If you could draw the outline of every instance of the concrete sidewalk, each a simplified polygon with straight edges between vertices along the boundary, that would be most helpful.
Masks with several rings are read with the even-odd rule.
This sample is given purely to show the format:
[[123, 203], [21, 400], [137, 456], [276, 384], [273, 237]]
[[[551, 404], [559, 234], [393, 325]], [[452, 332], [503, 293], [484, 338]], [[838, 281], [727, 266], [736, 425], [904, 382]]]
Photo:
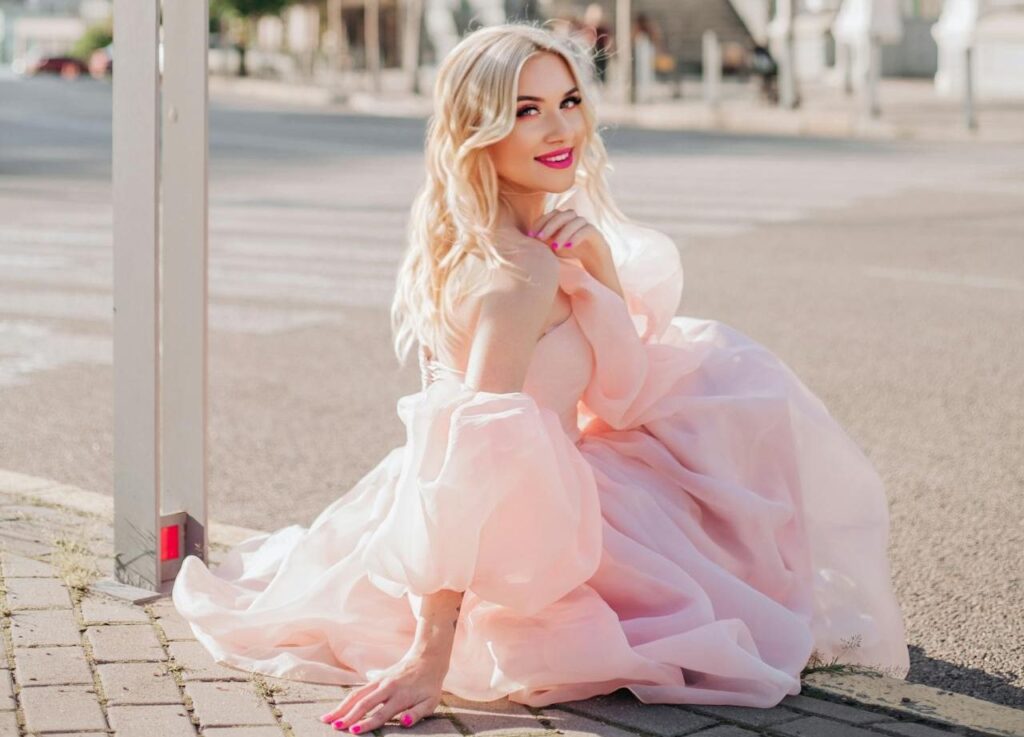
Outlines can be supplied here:
[[[1024, 142], [1024, 101], [977, 101], [978, 129], [971, 132], [965, 128], [961, 99], [938, 97], [930, 79], [882, 79], [879, 90], [881, 117], [872, 119], [863, 112], [859, 96], [846, 96], [836, 85], [823, 81], [802, 83], [801, 92], [802, 103], [796, 110], [784, 110], [758, 99], [755, 82], [726, 81], [722, 86], [721, 101], [713, 107], [704, 102], [699, 80], [684, 81], [681, 98], [674, 98], [666, 87], [659, 90], [656, 102], [627, 106], [604, 100], [598, 102], [601, 124], [663, 130], [713, 131], [760, 135], [811, 136], [890, 140]], [[425, 118], [431, 113], [432, 101], [427, 97], [397, 92], [398, 82], [389, 77], [382, 94], [346, 90], [325, 84], [283, 82], [263, 79], [210, 76], [209, 87], [211, 98], [227, 103], [277, 105], [352, 114]]]
[[[35, 734], [145, 736], [302, 737], [337, 733], [317, 718], [344, 698], [346, 688], [276, 679], [219, 665], [212, 660], [167, 597], [136, 607], [94, 591], [93, 582], [112, 573], [111, 498], [39, 478], [0, 470], [0, 737], [21, 737]], [[389, 723], [376, 734], [489, 735], [504, 737], [547, 737], [588, 735], [662, 737], [751, 737], [758, 734], [779, 737], [935, 737], [951, 734], [1024, 735], [1024, 711], [865, 672], [825, 668], [805, 674], [802, 693], [771, 709], [707, 706], [642, 705], [625, 689], [608, 696], [535, 709], [504, 700], [488, 703], [468, 702], [446, 694], [437, 713], [409, 730]], [[211, 562], [215, 564], [227, 548], [258, 531], [211, 523]]]

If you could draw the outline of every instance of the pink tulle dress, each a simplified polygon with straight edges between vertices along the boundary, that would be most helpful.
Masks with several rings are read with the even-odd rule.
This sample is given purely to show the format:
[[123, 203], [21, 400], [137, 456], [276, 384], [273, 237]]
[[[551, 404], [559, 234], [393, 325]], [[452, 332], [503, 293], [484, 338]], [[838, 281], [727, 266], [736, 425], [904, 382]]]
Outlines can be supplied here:
[[[889, 519], [884, 487], [873, 466], [818, 399], [778, 357], [752, 339], [720, 322], [675, 315], [684, 282], [678, 250], [668, 237], [654, 229], [615, 220], [601, 227], [614, 255], [626, 300], [595, 279], [572, 258], [561, 259], [560, 287], [571, 299], [572, 315], [539, 339], [522, 392], [473, 391], [456, 369], [426, 359], [423, 389], [396, 402], [407, 438], [305, 528], [297, 524], [252, 537], [233, 548], [213, 570], [193, 555], [186, 558], [173, 587], [173, 604], [219, 663], [282, 678], [344, 685], [364, 683], [402, 657], [412, 641], [422, 596], [442, 588], [466, 591], [444, 690], [471, 700], [509, 699], [536, 707], [629, 689], [643, 702], [772, 706], [800, 689], [800, 673], [812, 654], [905, 677], [910, 664], [901, 612], [892, 590], [887, 550]], [[597, 223], [591, 204], [580, 189], [562, 204]]]

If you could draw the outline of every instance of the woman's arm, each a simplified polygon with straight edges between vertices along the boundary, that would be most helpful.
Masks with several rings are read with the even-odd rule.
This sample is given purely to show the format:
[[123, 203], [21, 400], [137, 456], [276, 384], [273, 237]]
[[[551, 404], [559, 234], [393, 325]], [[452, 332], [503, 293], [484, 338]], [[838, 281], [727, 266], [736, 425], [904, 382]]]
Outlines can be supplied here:
[[580, 258], [581, 262], [585, 269], [596, 279], [625, 299], [624, 294], [609, 247], [586, 249], [585, 256]]
[[410, 652], [427, 657], [437, 658], [447, 663], [450, 657], [462, 602], [465, 592], [443, 589], [434, 593], [423, 596], [420, 614], [417, 620], [416, 632]]
[[[552, 255], [528, 242], [527, 247], [513, 254], [510, 260], [524, 268], [531, 278], [524, 282], [504, 268], [488, 274], [471, 347], [465, 384], [479, 392], [506, 393], [522, 391], [535, 345], [542, 332], [558, 286], [558, 263]], [[443, 683], [448, 671], [464, 592], [442, 589], [422, 596], [413, 642], [402, 658], [373, 681], [350, 692], [337, 708], [321, 716], [323, 722], [340, 721], [339, 727], [359, 735], [377, 729], [393, 717], [406, 727], [433, 713], [440, 701]]]

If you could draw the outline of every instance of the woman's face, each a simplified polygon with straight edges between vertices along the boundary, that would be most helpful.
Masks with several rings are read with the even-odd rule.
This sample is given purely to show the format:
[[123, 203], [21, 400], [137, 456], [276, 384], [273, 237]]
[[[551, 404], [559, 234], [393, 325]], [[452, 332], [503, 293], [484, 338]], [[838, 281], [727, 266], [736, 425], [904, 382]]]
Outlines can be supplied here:
[[[585, 135], [585, 120], [579, 106], [582, 101], [573, 76], [564, 60], [556, 53], [542, 52], [531, 57], [525, 62], [520, 74], [515, 124], [511, 134], [487, 148], [500, 180], [501, 189], [519, 192], [564, 192], [574, 185], [580, 152], [579, 145]], [[557, 159], [547, 164], [541, 159]]]

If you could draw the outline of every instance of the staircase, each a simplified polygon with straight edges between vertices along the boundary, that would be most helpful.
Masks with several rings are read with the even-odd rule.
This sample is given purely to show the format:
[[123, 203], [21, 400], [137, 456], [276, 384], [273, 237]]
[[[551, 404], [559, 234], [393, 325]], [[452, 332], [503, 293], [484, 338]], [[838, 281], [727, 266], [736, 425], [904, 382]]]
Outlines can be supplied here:
[[674, 56], [682, 72], [693, 72], [699, 69], [702, 56], [702, 34], [709, 29], [714, 30], [722, 43], [734, 42], [748, 48], [752, 43], [752, 35], [734, 5], [741, 6], [752, 4], [743, 0], [643, 0], [633, 0], [633, 13], [646, 12], [661, 31], [666, 50]]

